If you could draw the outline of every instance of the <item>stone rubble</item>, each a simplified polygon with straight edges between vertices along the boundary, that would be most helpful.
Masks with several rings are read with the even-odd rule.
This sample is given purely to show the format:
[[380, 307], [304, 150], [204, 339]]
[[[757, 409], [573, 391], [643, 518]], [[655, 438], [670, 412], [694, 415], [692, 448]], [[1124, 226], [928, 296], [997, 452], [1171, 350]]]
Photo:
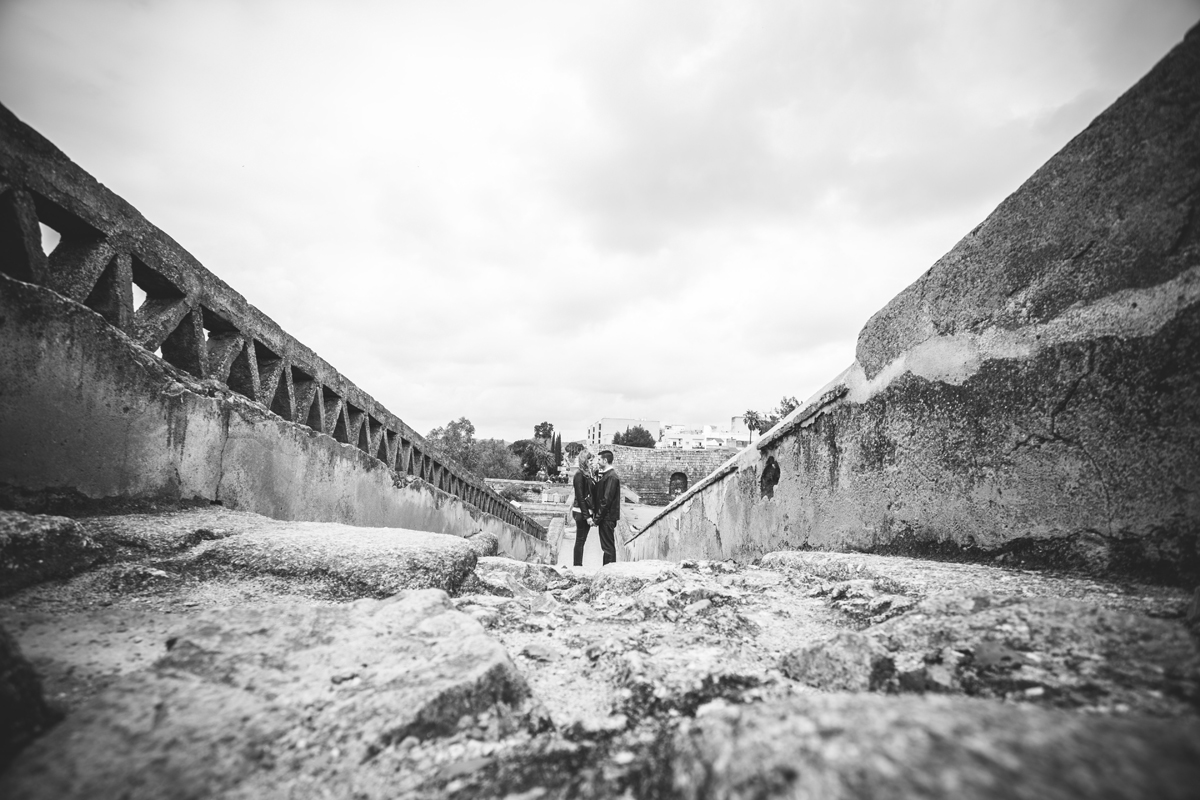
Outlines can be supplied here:
[[95, 564], [102, 556], [101, 547], [77, 522], [64, 517], [26, 514], [18, 511], [0, 510], [0, 596], [14, 592], [26, 586], [50, 579], [69, 576]]
[[535, 565], [496, 556], [484, 534], [466, 539], [402, 531], [277, 522], [216, 509], [167, 515], [83, 520], [80, 527], [106, 552], [108, 561], [72, 578], [38, 583], [0, 599], [0, 622], [16, 643], [2, 654], [3, 675], [40, 674], [23, 696], [66, 712], [64, 720], [25, 747], [0, 777], [0, 795], [7, 797], [442, 798], [978, 797], [1187, 796], [1200, 781], [1200, 659], [1191, 593], [1169, 587], [1122, 584], [1003, 568], [854, 554], [774, 553], [749, 566], [730, 562], [623, 562], [595, 569]]
[[960, 698], [891, 698], [875, 695], [823, 694], [794, 697], [775, 704], [734, 705], [717, 701], [702, 708], [676, 733], [673, 787], [683, 799], [780, 797], [844, 799], [855, 798], [1029, 798], [1151, 798], [1177, 800], [1193, 799], [1200, 780], [1200, 728], [1193, 719], [1179, 726], [1160, 720], [1085, 716]]

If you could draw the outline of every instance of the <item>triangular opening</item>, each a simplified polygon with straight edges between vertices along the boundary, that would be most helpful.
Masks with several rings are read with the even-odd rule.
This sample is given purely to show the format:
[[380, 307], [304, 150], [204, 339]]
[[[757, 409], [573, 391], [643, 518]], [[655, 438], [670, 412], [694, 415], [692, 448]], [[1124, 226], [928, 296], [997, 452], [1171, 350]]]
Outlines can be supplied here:
[[386, 464], [389, 464], [390, 455], [394, 452], [395, 442], [395, 434], [390, 431], [385, 431], [383, 436], [379, 437], [379, 445], [376, 456], [380, 460]]
[[131, 256], [131, 267], [133, 306], [135, 314], [147, 309], [151, 312], [164, 309], [185, 296], [183, 292], [164, 276], [148, 265], [136, 255]]
[[119, 275], [118, 257], [113, 257], [103, 271], [85, 301], [85, 305], [102, 315], [106, 321], [117, 327], [121, 327], [126, 321], [121, 319], [122, 296], [126, 287], [122, 287]]
[[104, 238], [98, 229], [75, 214], [36, 192], [31, 192], [38, 221], [40, 246], [46, 256], [52, 270], [59, 268], [73, 269], [78, 263], [71, 263], [79, 254]]
[[85, 221], [73, 212], [66, 209], [54, 201], [35, 191], [29, 192], [33, 200], [37, 216], [40, 224], [67, 238], [97, 238], [101, 236], [100, 231], [90, 223]]
[[271, 411], [286, 420], [292, 420], [294, 414], [292, 406], [292, 398], [288, 391], [287, 370], [280, 372], [277, 383], [270, 406]]
[[145, 292], [148, 297], [158, 299], [176, 299], [181, 298], [185, 295], [175, 284], [156, 270], [147, 265], [143, 260], [134, 254], [131, 259], [131, 270], [133, 282]]
[[207, 307], [200, 306], [201, 326], [208, 356], [208, 377], [227, 382], [232, 360], [241, 346], [237, 328], [225, 319]]
[[368, 430], [368, 426], [365, 424], [360, 427], [357, 447], [365, 453], [370, 453], [370, 440]]
[[350, 403], [346, 403], [345, 408], [346, 429], [347, 443], [352, 443], [357, 447], [365, 452], [370, 452], [369, 441], [364, 449], [363, 442], [363, 431], [365, 427], [364, 421], [365, 415], [363, 411]]
[[269, 399], [266, 403], [270, 410], [285, 419], [292, 420], [292, 399], [288, 390], [287, 378], [282, 359], [273, 351], [256, 339], [253, 342], [259, 377], [259, 384], [265, 398], [270, 391]]
[[252, 368], [246, 346], [242, 345], [230, 368], [227, 384], [229, 388], [252, 400], [256, 400], [254, 389], [254, 372]]
[[41, 237], [41, 243], [42, 249], [48, 258], [61, 242], [63, 237], [61, 232], [43, 222], [39, 221], [39, 226]]
[[324, 432], [324, 426], [322, 416], [322, 405], [320, 401], [321, 395], [318, 391], [314, 395], [309, 407], [305, 423], [311, 429], [318, 432]]
[[214, 334], [237, 334], [238, 330], [236, 326], [209, 308], [202, 306], [202, 325], [209, 337]]
[[205, 358], [203, 338], [201, 332], [202, 328], [197, 324], [196, 311], [191, 311], [186, 314], [176, 328], [163, 342], [159, 351], [164, 360], [198, 378], [204, 377], [204, 368]]
[[280, 365], [282, 360], [279, 356], [256, 339], [254, 345], [256, 360], [260, 374], [260, 378], [265, 378], [272, 375], [276, 370], [280, 369]]
[[387, 462], [386, 449], [384, 442], [384, 437], [380, 435], [382, 425], [379, 421], [368, 415], [367, 420], [364, 426], [367, 430], [368, 436], [368, 443], [366, 452], [370, 453], [370, 443], [379, 439], [379, 447], [375, 449], [377, 453], [381, 448], [385, 454], [380, 460]]
[[346, 444], [350, 444], [348, 433], [346, 415], [343, 409], [340, 414], [338, 413], [333, 432], [333, 438], [340, 443]]

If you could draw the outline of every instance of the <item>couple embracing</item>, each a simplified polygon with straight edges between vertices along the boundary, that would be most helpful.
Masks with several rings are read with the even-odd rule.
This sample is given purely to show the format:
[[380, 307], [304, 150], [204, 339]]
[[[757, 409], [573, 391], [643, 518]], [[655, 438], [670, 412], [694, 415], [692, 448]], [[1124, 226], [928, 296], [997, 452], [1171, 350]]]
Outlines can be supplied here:
[[593, 476], [593, 456], [585, 449], [578, 454], [578, 470], [573, 478], [574, 498], [573, 514], [576, 524], [576, 533], [573, 562], [575, 566], [582, 566], [584, 548], [590, 528], [594, 525], [598, 527], [604, 565], [615, 561], [615, 529], [620, 516], [621, 495], [619, 478], [612, 466], [614, 453], [610, 450], [601, 450], [595, 460], [595, 476]]

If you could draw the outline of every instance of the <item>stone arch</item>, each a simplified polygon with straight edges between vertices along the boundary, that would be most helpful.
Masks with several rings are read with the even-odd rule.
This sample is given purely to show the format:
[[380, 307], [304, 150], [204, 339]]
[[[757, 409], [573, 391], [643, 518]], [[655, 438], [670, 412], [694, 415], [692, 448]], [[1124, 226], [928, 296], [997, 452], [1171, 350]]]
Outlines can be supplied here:
[[670, 476], [669, 487], [669, 493], [672, 499], [679, 496], [687, 490], [689, 483], [687, 475], [682, 472], [675, 472]]

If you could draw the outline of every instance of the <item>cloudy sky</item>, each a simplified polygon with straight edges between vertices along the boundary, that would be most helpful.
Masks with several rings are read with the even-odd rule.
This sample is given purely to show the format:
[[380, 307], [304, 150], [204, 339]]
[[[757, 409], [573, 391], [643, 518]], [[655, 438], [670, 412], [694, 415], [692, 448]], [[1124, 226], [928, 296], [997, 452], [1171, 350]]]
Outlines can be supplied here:
[[783, 394], [807, 397], [852, 361], [857, 333], [870, 315], [924, 271], [1039, 166], [1152, 66], [1200, 16], [1200, 0], [772, 2], [581, 2], [404, 2], [0, 0], [0, 100], [292, 333], [420, 432], [467, 415], [483, 437], [524, 438], [544, 419], [573, 439], [600, 416], [631, 416], [674, 422], [721, 422], [747, 408], [771, 408]]

